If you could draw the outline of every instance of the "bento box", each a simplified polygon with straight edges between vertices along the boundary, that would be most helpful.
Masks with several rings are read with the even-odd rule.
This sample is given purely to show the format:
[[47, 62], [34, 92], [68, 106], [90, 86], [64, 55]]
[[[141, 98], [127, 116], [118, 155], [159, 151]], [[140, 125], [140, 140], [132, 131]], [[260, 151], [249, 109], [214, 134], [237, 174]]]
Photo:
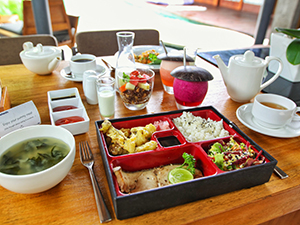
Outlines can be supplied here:
[[[127, 154], [117, 154], [111, 151], [111, 144], [104, 131], [107, 121], [102, 120], [95, 122], [97, 133], [98, 142], [109, 185], [111, 195], [117, 219], [124, 219], [159, 210], [214, 196], [262, 184], [269, 181], [277, 162], [274, 158], [259, 146], [244, 133], [232, 122], [227, 119], [212, 106], [204, 107], [167, 112], [123, 118], [118, 118], [109, 120], [117, 136], [120, 130], [138, 127], [145, 127], [150, 124], [157, 124], [157, 121], [167, 122], [168, 126], [163, 129], [156, 129], [152, 134], [149, 142], [156, 142], [157, 147], [153, 150], [143, 151]], [[152, 189], [129, 193], [124, 192], [123, 187], [116, 172], [116, 168], [120, 168], [130, 174], [141, 171], [152, 171], [153, 168], [161, 168], [168, 165], [175, 165], [184, 163], [183, 154], [185, 153], [192, 155], [196, 161], [195, 167], [201, 171], [203, 176], [184, 182], [160, 186]], [[226, 171], [222, 169], [214, 162], [209, 150], [215, 143], [220, 143], [225, 144], [230, 142], [232, 140], [242, 146], [250, 146], [256, 158], [260, 163], [242, 168]], [[220, 136], [211, 137], [203, 135], [203, 140], [193, 140], [194, 136], [199, 137], [203, 134], [194, 132], [203, 125], [198, 125], [193, 128], [189, 135], [184, 131], [176, 118], [180, 118], [180, 121], [185, 121], [185, 115], [189, 115], [209, 121], [215, 122], [223, 127], [221, 132], [216, 130], [211, 133], [218, 133]], [[184, 125], [191, 125], [192, 122], [188, 122]]]
[[69, 88], [67, 89], [62, 89], [58, 90], [48, 91], [48, 104], [51, 124], [56, 126], [60, 126], [70, 131], [74, 135], [85, 133], [89, 130], [89, 124], [90, 120], [80, 97], [79, 92], [77, 88]]

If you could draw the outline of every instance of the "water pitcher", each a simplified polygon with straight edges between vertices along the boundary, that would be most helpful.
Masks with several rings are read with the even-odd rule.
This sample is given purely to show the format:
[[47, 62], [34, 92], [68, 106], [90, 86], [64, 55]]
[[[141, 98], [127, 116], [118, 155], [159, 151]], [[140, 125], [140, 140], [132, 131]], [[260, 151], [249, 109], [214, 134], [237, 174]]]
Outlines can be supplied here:
[[119, 88], [121, 85], [123, 78], [123, 73], [129, 74], [134, 70], [136, 69], [134, 54], [132, 49], [134, 41], [135, 33], [126, 31], [116, 32], [117, 37], [118, 47], [119, 48], [118, 55], [116, 63], [116, 77], [115, 75], [116, 81], [116, 89], [119, 93]]

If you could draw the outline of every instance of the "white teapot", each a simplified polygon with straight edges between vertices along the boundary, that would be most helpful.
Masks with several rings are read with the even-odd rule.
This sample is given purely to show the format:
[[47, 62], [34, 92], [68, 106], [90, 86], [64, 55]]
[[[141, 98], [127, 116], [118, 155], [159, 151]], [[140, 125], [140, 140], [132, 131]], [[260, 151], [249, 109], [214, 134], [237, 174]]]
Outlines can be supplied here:
[[[276, 80], [279, 76], [282, 70], [282, 62], [279, 58], [272, 56], [268, 56], [264, 59], [255, 56], [252, 51], [248, 50], [242, 55], [233, 55], [229, 60], [228, 68], [223, 62], [219, 55], [215, 55], [214, 58], [217, 62], [218, 66], [220, 70], [229, 95], [231, 99], [237, 102], [248, 102], [260, 91], [269, 85]], [[271, 60], [277, 60], [279, 63], [279, 67], [275, 75], [269, 80], [262, 84], [262, 81], [266, 74], [267, 73], [266, 68]]]
[[33, 43], [31, 42], [26, 42], [22, 45], [24, 50], [20, 52], [20, 57], [25, 67], [32, 72], [40, 75], [44, 75], [51, 74], [54, 69], [58, 66], [60, 61], [61, 61], [61, 50], [58, 48], [54, 46], [44, 46], [41, 44], [37, 44], [37, 46], [33, 48]]

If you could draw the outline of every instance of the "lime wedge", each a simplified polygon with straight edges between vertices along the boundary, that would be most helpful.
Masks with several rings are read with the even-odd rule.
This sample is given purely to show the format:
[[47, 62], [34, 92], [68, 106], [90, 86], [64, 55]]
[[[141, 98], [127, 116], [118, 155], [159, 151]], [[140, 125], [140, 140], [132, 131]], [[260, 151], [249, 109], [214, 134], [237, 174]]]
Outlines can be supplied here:
[[193, 178], [193, 174], [189, 171], [187, 169], [181, 168], [177, 168], [173, 169], [169, 172], [168, 177], [169, 182], [172, 184], [178, 183], [190, 180], [194, 179]]

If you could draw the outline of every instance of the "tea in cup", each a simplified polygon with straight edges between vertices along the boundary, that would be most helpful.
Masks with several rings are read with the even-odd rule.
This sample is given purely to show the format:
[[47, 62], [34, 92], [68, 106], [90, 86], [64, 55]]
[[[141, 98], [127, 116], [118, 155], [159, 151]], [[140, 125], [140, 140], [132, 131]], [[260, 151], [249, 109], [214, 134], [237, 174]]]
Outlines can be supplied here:
[[83, 77], [83, 73], [88, 70], [96, 70], [96, 58], [94, 55], [88, 54], [78, 54], [76, 55], [71, 57], [70, 64], [70, 69], [73, 75], [78, 78], [79, 77]]
[[300, 117], [296, 114], [300, 109], [293, 101], [285, 97], [279, 95], [273, 94], [260, 94], [255, 97], [252, 109], [252, 113], [255, 122], [264, 127], [274, 129], [280, 128], [291, 123], [293, 121], [300, 121]]

